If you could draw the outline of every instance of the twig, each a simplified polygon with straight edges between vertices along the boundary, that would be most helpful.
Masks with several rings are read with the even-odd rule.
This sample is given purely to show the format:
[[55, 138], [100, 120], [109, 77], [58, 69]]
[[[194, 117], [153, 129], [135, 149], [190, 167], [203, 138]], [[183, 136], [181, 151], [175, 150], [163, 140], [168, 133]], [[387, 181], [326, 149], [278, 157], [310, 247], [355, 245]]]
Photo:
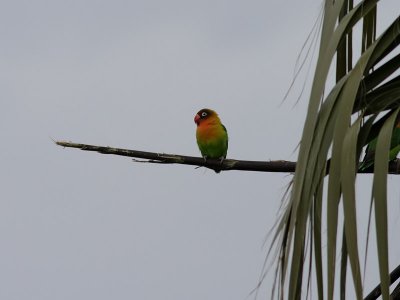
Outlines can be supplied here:
[[285, 161], [252, 161], [242, 160], [226, 159], [221, 163], [219, 159], [209, 159], [205, 160], [201, 157], [196, 157], [172, 154], [148, 152], [135, 150], [125, 149], [92, 145], [82, 144], [64, 141], [54, 141], [58, 145], [64, 147], [76, 148], [87, 151], [95, 151], [104, 154], [110, 154], [137, 158], [145, 160], [139, 162], [170, 164], [182, 164], [206, 167], [215, 170], [223, 170], [221, 171], [233, 170], [266, 172], [294, 172], [296, 164], [295, 162]]
[[[138, 158], [143, 160], [138, 160], [134, 159], [135, 162], [155, 163], [164, 164], [182, 164], [206, 167], [215, 170], [227, 171], [230, 170], [250, 171], [265, 172], [272, 172], [295, 173], [296, 162], [282, 160], [270, 161], [254, 161], [244, 160], [226, 159], [222, 162], [218, 159], [209, 159], [205, 160], [201, 157], [196, 157], [173, 154], [159, 153], [109, 147], [76, 143], [65, 141], [53, 141], [58, 145], [63, 147], [76, 148], [87, 151], [93, 151], [101, 153]], [[400, 160], [397, 159], [389, 163], [389, 174], [400, 174]], [[373, 173], [373, 167], [358, 172], [360, 173]]]

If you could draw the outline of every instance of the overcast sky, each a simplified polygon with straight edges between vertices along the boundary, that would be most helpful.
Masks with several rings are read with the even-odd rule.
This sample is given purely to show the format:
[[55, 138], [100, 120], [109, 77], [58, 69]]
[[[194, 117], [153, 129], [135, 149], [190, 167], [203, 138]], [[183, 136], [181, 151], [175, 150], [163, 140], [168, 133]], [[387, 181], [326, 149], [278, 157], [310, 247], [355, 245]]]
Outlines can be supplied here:
[[[197, 111], [205, 107], [216, 109], [228, 130], [230, 139], [228, 157], [252, 160], [296, 160], [295, 149], [300, 139], [307, 103], [305, 98], [296, 105], [299, 86], [281, 106], [282, 99], [290, 84], [298, 53], [320, 11], [321, 5], [318, 1], [176, 1], [40, 1], [4, 1], [0, 13], [0, 129], [1, 148], [0, 165], [0, 298], [9, 300], [100, 299], [245, 299], [257, 283], [268, 247], [263, 247], [264, 239], [276, 220], [282, 196], [291, 177], [286, 174], [229, 171], [216, 175], [213, 171], [188, 166], [133, 163], [130, 159], [62, 148], [54, 145], [51, 138], [93, 144], [159, 152], [198, 155], [193, 118]], [[268, 299], [273, 277], [268, 276], [260, 293], [261, 298]], [[393, 212], [395, 221], [399, 226], [399, 205], [397, 196]], [[370, 286], [377, 284], [376, 270], [373, 265]], [[390, 265], [398, 265], [400, 255], [396, 253]], [[396, 183], [399, 179], [393, 176], [389, 181]], [[392, 1], [392, 6], [398, 10], [398, 3]]]

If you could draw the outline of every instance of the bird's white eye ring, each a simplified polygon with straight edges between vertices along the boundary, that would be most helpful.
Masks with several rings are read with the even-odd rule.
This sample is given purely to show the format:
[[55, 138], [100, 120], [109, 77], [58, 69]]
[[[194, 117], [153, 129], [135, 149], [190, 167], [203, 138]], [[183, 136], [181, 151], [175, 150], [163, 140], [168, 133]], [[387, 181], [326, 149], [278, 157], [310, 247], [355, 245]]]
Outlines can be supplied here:
[[202, 112], [201, 116], [203, 117], [207, 116], [207, 113], [206, 112]]

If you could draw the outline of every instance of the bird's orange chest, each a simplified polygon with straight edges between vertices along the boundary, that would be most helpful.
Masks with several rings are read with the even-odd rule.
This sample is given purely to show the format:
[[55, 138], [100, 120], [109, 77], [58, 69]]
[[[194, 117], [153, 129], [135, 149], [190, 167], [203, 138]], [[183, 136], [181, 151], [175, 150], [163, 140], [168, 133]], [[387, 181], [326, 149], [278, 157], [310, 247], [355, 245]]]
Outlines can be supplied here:
[[197, 127], [196, 133], [197, 139], [199, 139], [203, 141], [207, 141], [212, 140], [216, 138], [220, 135], [220, 128], [222, 126], [218, 126], [215, 124], [209, 124], [205, 123], [207, 124], [202, 124]]

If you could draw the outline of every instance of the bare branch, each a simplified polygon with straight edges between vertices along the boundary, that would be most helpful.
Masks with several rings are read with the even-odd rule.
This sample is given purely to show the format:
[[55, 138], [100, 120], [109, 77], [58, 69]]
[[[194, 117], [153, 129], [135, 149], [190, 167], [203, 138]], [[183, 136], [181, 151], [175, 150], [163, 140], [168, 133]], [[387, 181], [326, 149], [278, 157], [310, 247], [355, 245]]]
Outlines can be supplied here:
[[[94, 151], [104, 154], [108, 154], [138, 158], [143, 160], [134, 159], [135, 162], [155, 163], [164, 164], [181, 164], [199, 166], [209, 168], [218, 171], [238, 170], [243, 171], [270, 172], [295, 173], [296, 162], [282, 160], [270, 161], [254, 161], [244, 160], [226, 159], [221, 163], [219, 159], [207, 159], [207, 162], [201, 157], [196, 157], [173, 154], [159, 153], [134, 150], [109, 147], [76, 143], [65, 141], [53, 141], [58, 145], [63, 147], [76, 148], [87, 151]], [[389, 174], [400, 174], [400, 160], [397, 159], [389, 163]], [[359, 172], [362, 173], [373, 173], [373, 167]]]
[[148, 152], [135, 150], [115, 148], [109, 147], [81, 144], [64, 141], [55, 141], [56, 144], [60, 146], [67, 147], [76, 148], [87, 151], [95, 151], [104, 154], [110, 154], [137, 158], [145, 160], [139, 162], [145, 162], [167, 164], [182, 164], [206, 167], [215, 170], [220, 170], [224, 171], [233, 170], [267, 172], [294, 172], [296, 163], [287, 161], [252, 161], [242, 160], [226, 159], [221, 163], [219, 159], [207, 159], [206, 161], [201, 157], [195, 157], [172, 154]]

